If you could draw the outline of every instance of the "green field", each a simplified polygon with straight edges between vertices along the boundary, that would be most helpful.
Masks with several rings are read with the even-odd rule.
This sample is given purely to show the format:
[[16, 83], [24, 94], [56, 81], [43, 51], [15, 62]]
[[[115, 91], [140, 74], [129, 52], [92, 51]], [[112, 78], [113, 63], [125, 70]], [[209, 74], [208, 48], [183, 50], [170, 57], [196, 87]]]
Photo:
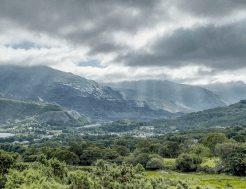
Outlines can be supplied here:
[[[245, 189], [246, 187], [246, 178], [244, 177], [239, 177], [224, 175], [213, 175], [209, 174], [189, 173], [181, 173], [170, 171], [172, 172], [164, 172], [166, 173], [159, 172], [155, 172], [147, 171], [145, 173], [147, 177], [156, 177], [160, 176], [170, 180], [174, 182], [178, 182], [180, 179], [182, 182], [186, 182], [189, 186], [190, 187], [195, 189], [198, 185], [202, 188], [215, 189], [231, 188], [238, 189]], [[170, 187], [170, 189], [174, 188], [176, 189], [176, 187]]]
[[218, 158], [204, 158], [202, 163], [201, 166], [203, 167], [207, 166], [213, 168], [217, 165], [215, 164], [221, 160]]

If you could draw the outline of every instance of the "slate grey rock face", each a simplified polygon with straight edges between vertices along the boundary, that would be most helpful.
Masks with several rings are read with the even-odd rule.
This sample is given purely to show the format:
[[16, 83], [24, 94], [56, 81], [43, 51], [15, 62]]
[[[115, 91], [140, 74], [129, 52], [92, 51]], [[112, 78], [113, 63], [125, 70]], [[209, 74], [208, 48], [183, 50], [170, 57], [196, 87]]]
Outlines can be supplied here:
[[60, 106], [75, 110], [95, 120], [104, 121], [130, 118], [139, 119], [150, 120], [158, 118], [174, 117], [178, 116], [165, 111], [152, 110], [145, 101], [127, 100], [124, 94], [109, 87], [99, 85], [99, 84], [94, 81], [85, 79], [85, 78], [69, 73], [62, 72], [45, 66], [29, 67], [7, 66], [0, 66], [0, 90], [3, 94], [11, 96], [13, 98], [24, 100], [31, 100], [48, 102], [61, 105]]

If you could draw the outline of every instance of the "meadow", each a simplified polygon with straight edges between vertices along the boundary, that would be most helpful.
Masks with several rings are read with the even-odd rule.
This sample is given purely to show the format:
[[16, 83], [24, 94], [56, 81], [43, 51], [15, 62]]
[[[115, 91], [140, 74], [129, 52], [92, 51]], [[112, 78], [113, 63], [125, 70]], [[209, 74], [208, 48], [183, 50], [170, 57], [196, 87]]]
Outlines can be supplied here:
[[[159, 171], [161, 172], [146, 171], [145, 174], [148, 177], [162, 177], [169, 180], [173, 182], [176, 182], [180, 181], [185, 182], [190, 186], [188, 187], [193, 188], [195, 189], [198, 185], [200, 188], [207, 189], [205, 188], [212, 189], [221, 189], [228, 188], [241, 189], [245, 189], [246, 187], [246, 178], [244, 177], [240, 177], [225, 175], [209, 174], [189, 173], [182, 173], [171, 171], [163, 172]], [[176, 186], [171, 186], [170, 189], [176, 189]]]

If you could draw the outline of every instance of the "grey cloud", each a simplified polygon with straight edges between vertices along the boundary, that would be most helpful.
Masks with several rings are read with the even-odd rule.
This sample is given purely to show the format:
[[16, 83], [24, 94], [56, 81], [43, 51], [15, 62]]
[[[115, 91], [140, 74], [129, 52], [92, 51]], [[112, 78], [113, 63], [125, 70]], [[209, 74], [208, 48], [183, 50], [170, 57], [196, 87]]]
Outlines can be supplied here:
[[21, 41], [21, 42], [13, 44], [7, 44], [4, 46], [8, 48], [9, 47], [10, 47], [14, 49], [22, 49], [29, 50], [34, 48], [37, 49], [45, 48], [49, 48], [51, 47], [44, 46], [40, 46], [36, 44], [26, 41]]
[[[69, 1], [61, 0], [21, 0], [23, 1], [15, 0], [10, 1], [8, 0], [2, 0], [0, 3], [0, 19], [3, 19], [17, 23], [22, 27], [24, 27], [31, 31], [38, 33], [44, 33], [50, 36], [65, 38], [66, 39], [75, 45], [88, 45], [91, 49], [91, 54], [99, 53], [103, 53], [117, 49], [122, 50], [121, 46], [116, 45], [110, 35], [116, 32], [123, 31], [129, 33], [135, 33], [143, 27], [152, 26], [161, 15], [167, 13], [161, 13], [158, 7], [159, 0], [155, 1], [143, 0], [120, 0], [116, 1], [112, 0], [73, 0]], [[70, 32], [66, 33], [60, 32], [68, 27], [72, 28]], [[134, 8], [139, 14], [132, 14]], [[91, 24], [91, 28], [86, 28], [87, 24]]]
[[[17, 25], [37, 34], [46, 34], [51, 37], [65, 39], [76, 47], [76, 45], [88, 46], [90, 49], [88, 55], [92, 57], [99, 53], [108, 53], [115, 52], [119, 56], [115, 59], [115, 63], [131, 66], [159, 66], [178, 67], [192, 63], [194, 64], [210, 66], [216, 69], [236, 69], [241, 67], [245, 67], [246, 53], [246, 26], [245, 22], [216, 27], [212, 25], [206, 26], [194, 27], [190, 29], [178, 29], [171, 35], [158, 38], [150, 44], [148, 44], [151, 54], [145, 51], [137, 52], [132, 51], [128, 46], [116, 44], [114, 40], [113, 35], [119, 32], [125, 32], [134, 36], [140, 31], [153, 28], [162, 20], [172, 21], [168, 14], [169, 7], [177, 7], [181, 14], [189, 14], [194, 16], [216, 18], [227, 17], [239, 10], [244, 10], [246, 7], [246, 0], [173, 0], [169, 1], [161, 0], [98, 0], [70, 0], [72, 1], [61, 0], [0, 0], [0, 21], [4, 20]], [[166, 8], [160, 6], [161, 2], [166, 2]], [[123, 56], [127, 52], [129, 53]]]
[[185, 12], [196, 16], [207, 17], [212, 17], [210, 18], [228, 16], [231, 14], [235, 13], [236, 11], [245, 10], [246, 8], [246, 1], [244, 0], [175, 0], [177, 1], [173, 1], [173, 5], [178, 7], [181, 12]]
[[159, 66], [161, 65], [171, 67], [178, 67], [190, 64], [203, 65], [218, 69], [236, 69], [241, 67], [245, 67], [246, 59], [246, 20], [245, 22], [217, 27], [211, 25], [207, 26], [198, 27], [190, 29], [182, 29], [176, 30], [171, 36], [164, 36], [156, 41], [154, 41], [151, 47], [152, 51], [152, 54], [142, 53], [130, 53], [125, 56], [118, 57], [117, 61], [130, 66]]

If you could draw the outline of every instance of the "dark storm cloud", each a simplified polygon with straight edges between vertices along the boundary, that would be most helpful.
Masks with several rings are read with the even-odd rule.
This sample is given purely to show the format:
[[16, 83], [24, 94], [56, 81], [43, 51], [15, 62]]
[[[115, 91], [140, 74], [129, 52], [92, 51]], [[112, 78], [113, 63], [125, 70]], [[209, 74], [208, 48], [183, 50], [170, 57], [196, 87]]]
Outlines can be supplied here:
[[152, 45], [152, 54], [142, 53], [129, 54], [118, 58], [117, 61], [121, 62], [127, 65], [134, 66], [159, 66], [178, 67], [190, 64], [203, 65], [219, 69], [236, 69], [241, 67], [245, 67], [246, 63], [246, 20], [245, 22], [216, 27], [211, 25], [207, 26], [198, 27], [190, 29], [180, 29], [175, 31], [172, 35], [159, 38]]
[[177, 1], [173, 1], [173, 4], [178, 7], [178, 8], [181, 12], [185, 12], [196, 16], [205, 17], [212, 17], [210, 18], [229, 16], [234, 13], [241, 10], [245, 10], [246, 6], [246, 1], [244, 0], [175, 0]]
[[0, 19], [3, 19], [14, 22], [31, 31], [42, 34], [42, 33], [57, 37], [58, 36], [66, 39], [75, 45], [88, 45], [91, 49], [91, 54], [103, 52], [101, 53], [124, 48], [115, 44], [113, 38], [109, 36], [120, 31], [120, 32], [135, 33], [143, 27], [150, 26], [156, 23], [157, 15], [164, 15], [158, 11], [158, 6], [159, 0], [155, 1], [143, 0], [89, 0], [73, 0], [69, 1], [61, 0], [20, 0], [2, 0], [0, 3]]
[[233, 18], [233, 14], [246, 9], [246, 0], [240, 0], [149, 0], [43, 0], [0, 0], [0, 21], [6, 21], [37, 35], [45, 34], [52, 38], [64, 39], [75, 47], [79, 46], [83, 46], [89, 47], [89, 56], [100, 54], [116, 53], [116, 58], [114, 62], [129, 66], [155, 66], [180, 67], [188, 64], [203, 65], [219, 69], [236, 69], [241, 67], [245, 67], [246, 59], [246, 21], [225, 25], [216, 26], [211, 25], [191, 27], [190, 29], [178, 29], [174, 31], [172, 35], [157, 37], [150, 43], [146, 44], [148, 51], [144, 49], [134, 51], [127, 44], [115, 42], [114, 36], [118, 34], [120, 39], [120, 33], [126, 33], [133, 37], [137, 36], [138, 33], [146, 29], [155, 30], [156, 25], [164, 21], [175, 24], [177, 18], [172, 18], [173, 14], [169, 12], [173, 7], [177, 12], [179, 20], [183, 14], [202, 20], [217, 19], [219, 24], [220, 19], [225, 18]]

